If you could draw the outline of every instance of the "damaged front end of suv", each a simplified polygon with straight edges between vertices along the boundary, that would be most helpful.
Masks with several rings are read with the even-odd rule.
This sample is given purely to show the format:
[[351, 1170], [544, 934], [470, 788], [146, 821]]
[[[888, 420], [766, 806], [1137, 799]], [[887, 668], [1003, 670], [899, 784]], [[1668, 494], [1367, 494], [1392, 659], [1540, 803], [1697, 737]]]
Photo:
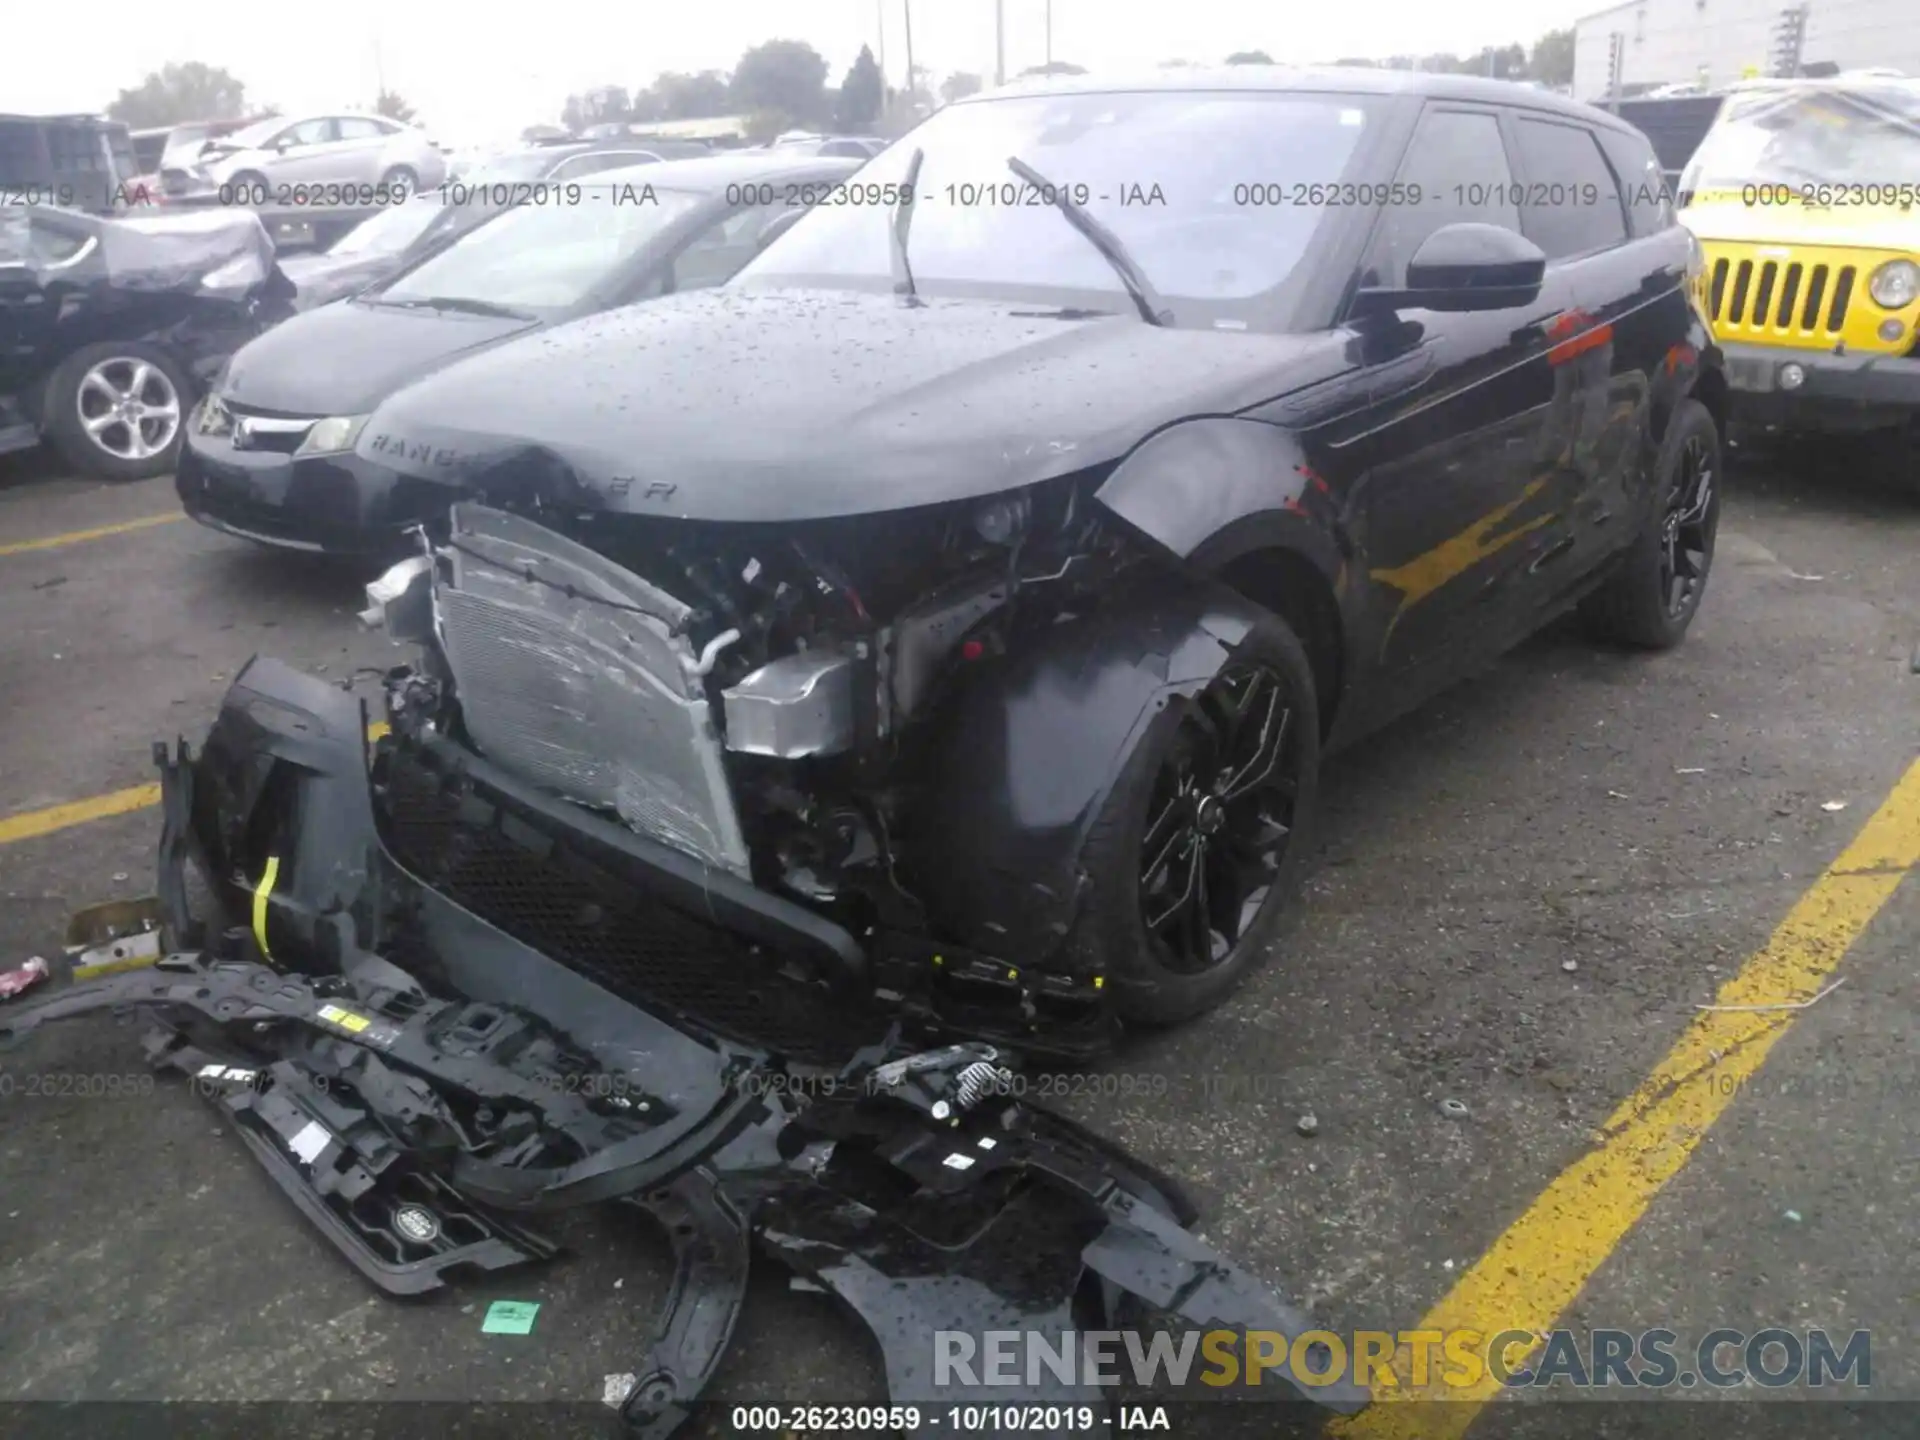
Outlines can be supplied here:
[[387, 677], [391, 739], [375, 767], [394, 851], [422, 878], [522, 938], [640, 1002], [811, 1058], [837, 1058], [902, 1018], [911, 1029], [1077, 1058], [1106, 1048], [1124, 1015], [1175, 1018], [1218, 997], [1214, 973], [1271, 916], [1300, 787], [1311, 782], [1311, 741], [1287, 677], [1260, 664], [1261, 613], [1228, 591], [1180, 576], [1100, 507], [1095, 476], [1074, 475], [985, 498], [825, 519], [753, 524], [619, 513], [526, 481], [538, 466], [525, 456], [473, 489], [504, 502], [455, 504], [444, 537], [372, 585], [367, 620], [420, 647], [420, 661]]
[[[46, 1021], [129, 1008], [157, 1021], [145, 1044], [150, 1061], [188, 1077], [300, 1210], [368, 1279], [392, 1295], [423, 1294], [467, 1273], [548, 1258], [558, 1248], [536, 1228], [540, 1214], [594, 1203], [646, 1211], [671, 1239], [676, 1269], [650, 1353], [637, 1359], [621, 1416], [638, 1433], [665, 1437], [684, 1423], [730, 1344], [755, 1247], [844, 1304], [874, 1336], [894, 1403], [1101, 1404], [1115, 1393], [1086, 1370], [985, 1387], [953, 1384], [935, 1368], [935, 1332], [1027, 1331], [1064, 1355], [1078, 1332], [1160, 1325], [1299, 1336], [1310, 1322], [1187, 1230], [1197, 1214], [1178, 1183], [1026, 1097], [1016, 1054], [988, 1043], [922, 1044], [898, 1016], [874, 1042], [800, 1058], [769, 1015], [709, 1015], [702, 970], [791, 948], [800, 923], [729, 874], [724, 848], [699, 865], [611, 820], [555, 816], [567, 805], [467, 748], [448, 683], [471, 674], [477, 695], [511, 694], [511, 676], [476, 663], [465, 605], [495, 604], [501, 645], [559, 646], [572, 665], [545, 685], [665, 684], [672, 672], [640, 674], [593, 648], [605, 619], [659, 618], [664, 652], [674, 625], [638, 581], [509, 516], [475, 509], [460, 514], [427, 593], [396, 585], [381, 592], [391, 622], [428, 624], [439, 636], [428, 671], [393, 676], [391, 732], [370, 743], [366, 707], [348, 692], [270, 660], [254, 660], [233, 684], [203, 748], [155, 746], [163, 785], [158, 914], [166, 954], [153, 966], [82, 983], [0, 1012], [0, 1040], [21, 1040]], [[671, 824], [724, 836], [718, 812], [679, 798], [674, 809], [607, 760], [566, 757], [551, 735], [556, 773], [569, 786], [605, 785], [616, 817], [659, 804]], [[813, 960], [845, 986], [862, 980], [862, 952], [816, 918]], [[660, 907], [643, 923], [620, 908], [632, 873], [650, 873]], [[1339, 1380], [1303, 1391], [1319, 1406], [1352, 1411], [1365, 1395]], [[571, 596], [596, 608], [571, 613], [572, 637], [542, 629], [541, 610]], [[701, 952], [698, 925], [719, 923], [739, 940], [734, 957]], [[478, 723], [488, 738], [514, 733], [505, 709]], [[795, 734], [768, 718], [770, 745]]]

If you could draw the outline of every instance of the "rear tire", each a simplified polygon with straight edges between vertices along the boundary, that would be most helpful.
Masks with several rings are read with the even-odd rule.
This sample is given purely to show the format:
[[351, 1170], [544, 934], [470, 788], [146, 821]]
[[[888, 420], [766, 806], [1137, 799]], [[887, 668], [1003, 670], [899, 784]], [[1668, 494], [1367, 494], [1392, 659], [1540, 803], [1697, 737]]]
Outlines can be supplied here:
[[[1282, 620], [1268, 616], [1248, 635], [1220, 676], [1196, 697], [1171, 699], [1150, 721], [1095, 821], [1081, 859], [1091, 887], [1068, 943], [1079, 973], [1103, 974], [1111, 987], [1116, 1011], [1131, 1024], [1165, 1027], [1216, 1007], [1264, 959], [1289, 915], [1314, 806], [1320, 745], [1319, 710], [1310, 663], [1299, 640]], [[1167, 907], [1195, 887], [1198, 892], [1184, 911]]]
[[409, 167], [402, 165], [390, 168], [382, 177], [380, 184], [389, 190], [391, 203], [398, 204], [411, 197], [419, 188], [419, 179], [417, 173]]
[[1603, 641], [1643, 649], [1670, 649], [1682, 641], [1705, 593], [1712, 562], [1719, 515], [1722, 468], [1721, 439], [1711, 413], [1692, 398], [1681, 401], [1669, 421], [1656, 463], [1653, 488], [1656, 500], [1642, 530], [1607, 581], [1582, 604], [1580, 614], [1590, 634]]

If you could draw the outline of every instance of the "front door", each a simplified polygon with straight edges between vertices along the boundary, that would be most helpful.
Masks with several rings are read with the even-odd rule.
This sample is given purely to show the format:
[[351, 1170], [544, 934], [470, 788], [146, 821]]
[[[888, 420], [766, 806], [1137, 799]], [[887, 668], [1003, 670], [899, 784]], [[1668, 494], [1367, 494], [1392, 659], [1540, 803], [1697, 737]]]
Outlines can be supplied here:
[[[1522, 307], [1475, 313], [1402, 312], [1397, 319], [1362, 324], [1368, 365], [1381, 376], [1370, 405], [1320, 438], [1360, 480], [1352, 518], [1359, 571], [1352, 579], [1365, 613], [1360, 629], [1367, 652], [1355, 657], [1355, 674], [1384, 682], [1363, 687], [1399, 709], [1508, 647], [1528, 628], [1527, 579], [1549, 549], [1555, 498], [1540, 463], [1553, 392], [1550, 327], [1574, 304], [1564, 279], [1550, 272], [1536, 301]], [[1446, 224], [1474, 222], [1520, 229], [1516, 186], [1499, 115], [1490, 108], [1430, 102], [1420, 118], [1399, 175], [1409, 202], [1382, 210], [1362, 264], [1363, 286], [1395, 288], [1405, 285], [1407, 263], [1426, 237]], [[1424, 349], [1427, 363], [1410, 366], [1408, 356]]]

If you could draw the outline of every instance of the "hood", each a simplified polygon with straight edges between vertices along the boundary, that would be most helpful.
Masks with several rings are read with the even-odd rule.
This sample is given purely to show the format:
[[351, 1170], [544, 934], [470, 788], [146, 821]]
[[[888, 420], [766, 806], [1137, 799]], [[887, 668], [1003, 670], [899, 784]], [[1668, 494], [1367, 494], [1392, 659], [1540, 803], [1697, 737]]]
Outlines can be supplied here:
[[1694, 203], [1678, 213], [1681, 219], [1702, 241], [1713, 242], [1789, 245], [1794, 244], [1883, 250], [1910, 255], [1920, 250], [1920, 223], [1912, 211], [1893, 206], [1857, 206], [1809, 207], [1796, 203], [1780, 205], [1748, 205], [1733, 197]]
[[283, 256], [279, 262], [281, 270], [296, 287], [296, 307], [305, 310], [351, 295], [395, 272], [401, 266], [401, 257], [393, 254], [363, 254], [335, 257], [324, 252]]
[[892, 510], [995, 493], [1115, 459], [1157, 428], [1192, 415], [1233, 413], [1348, 368], [1343, 337], [1156, 328], [1127, 313], [1077, 321], [1052, 318], [1042, 306], [938, 299], [910, 308], [889, 295], [791, 289], [740, 289], [689, 293], [580, 320], [465, 362], [392, 396], [362, 432], [358, 454], [406, 474], [466, 482], [474, 491], [507, 500], [524, 485], [557, 486], [564, 503], [707, 520], [791, 520]]
[[351, 415], [369, 412], [394, 390], [460, 356], [483, 349], [538, 326], [541, 322], [437, 311], [403, 309], [350, 303], [324, 305], [297, 315], [250, 342], [233, 356], [221, 397], [244, 407], [300, 415]]

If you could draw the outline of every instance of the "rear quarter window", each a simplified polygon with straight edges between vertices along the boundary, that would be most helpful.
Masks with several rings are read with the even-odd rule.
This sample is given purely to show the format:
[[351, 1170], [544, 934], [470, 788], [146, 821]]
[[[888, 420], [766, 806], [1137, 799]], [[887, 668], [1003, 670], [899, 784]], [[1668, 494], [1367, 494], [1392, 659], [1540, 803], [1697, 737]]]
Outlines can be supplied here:
[[1599, 132], [1599, 138], [1623, 189], [1632, 235], [1637, 238], [1659, 233], [1677, 224], [1671, 183], [1663, 170], [1650, 142], [1640, 135], [1604, 130]]

